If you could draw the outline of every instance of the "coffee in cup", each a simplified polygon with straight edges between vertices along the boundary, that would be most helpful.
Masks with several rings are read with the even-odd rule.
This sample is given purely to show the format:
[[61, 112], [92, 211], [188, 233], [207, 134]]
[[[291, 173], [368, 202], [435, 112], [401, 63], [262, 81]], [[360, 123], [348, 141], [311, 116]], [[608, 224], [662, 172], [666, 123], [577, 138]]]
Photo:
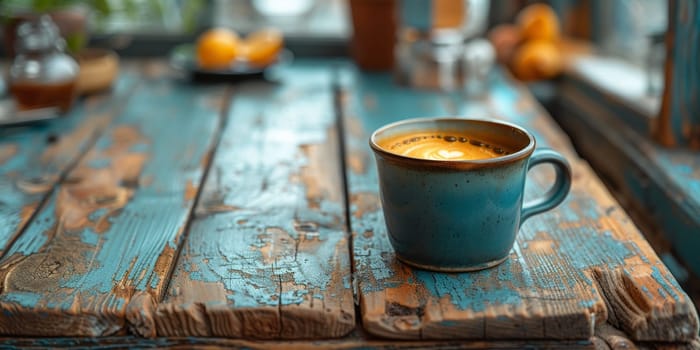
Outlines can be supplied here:
[[454, 131], [441, 132], [437, 130], [432, 131], [416, 132], [396, 135], [379, 140], [378, 146], [390, 152], [408, 157], [414, 158], [438, 160], [474, 160], [494, 158], [512, 153], [507, 147], [480, 140], [470, 135]]
[[[554, 208], [565, 199], [571, 184], [571, 172], [567, 159], [551, 149], [535, 149], [535, 137], [523, 128], [501, 121], [452, 118], [425, 118], [400, 121], [381, 128], [372, 134], [370, 143], [376, 158], [381, 202], [390, 241], [398, 259], [410, 265], [429, 270], [456, 272], [479, 270], [497, 265], [507, 258], [523, 221], [532, 216]], [[553, 187], [541, 197], [523, 205], [523, 196], [527, 171], [534, 166], [546, 162], [554, 166], [556, 175]]]

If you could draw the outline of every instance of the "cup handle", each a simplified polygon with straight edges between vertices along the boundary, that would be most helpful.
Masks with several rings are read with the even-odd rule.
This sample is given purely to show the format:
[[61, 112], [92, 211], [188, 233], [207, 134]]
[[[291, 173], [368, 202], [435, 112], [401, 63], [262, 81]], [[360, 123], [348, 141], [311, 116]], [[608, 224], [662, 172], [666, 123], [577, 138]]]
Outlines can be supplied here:
[[572, 178], [570, 165], [566, 159], [559, 153], [551, 149], [545, 148], [535, 150], [529, 161], [528, 167], [528, 171], [538, 164], [549, 163], [553, 165], [556, 173], [554, 185], [541, 197], [529, 201], [524, 203], [521, 214], [520, 224], [532, 216], [552, 209], [561, 203], [566, 197], [571, 186]]

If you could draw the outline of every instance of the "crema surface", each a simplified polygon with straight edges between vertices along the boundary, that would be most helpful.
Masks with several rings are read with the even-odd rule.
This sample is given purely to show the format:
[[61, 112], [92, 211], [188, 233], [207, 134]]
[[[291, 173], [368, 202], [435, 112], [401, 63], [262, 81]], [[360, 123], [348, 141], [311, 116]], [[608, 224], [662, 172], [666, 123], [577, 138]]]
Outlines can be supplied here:
[[468, 135], [462, 135], [455, 133], [444, 133], [434, 132], [414, 133], [403, 134], [385, 138], [377, 141], [378, 145], [385, 150], [396, 154], [414, 158], [428, 159], [433, 160], [452, 160], [456, 161], [465, 160], [477, 160], [493, 158], [511, 153], [503, 147], [491, 144], [472, 138]]

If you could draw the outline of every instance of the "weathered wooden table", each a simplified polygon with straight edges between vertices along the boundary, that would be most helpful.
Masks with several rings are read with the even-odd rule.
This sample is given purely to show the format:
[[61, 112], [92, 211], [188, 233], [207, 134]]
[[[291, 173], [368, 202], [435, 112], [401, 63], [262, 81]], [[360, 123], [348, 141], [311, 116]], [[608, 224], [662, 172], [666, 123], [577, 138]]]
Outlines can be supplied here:
[[[0, 130], [0, 332], [7, 347], [96, 346], [225, 346], [299, 348], [427, 347], [476, 348], [621, 348], [636, 345], [653, 348], [698, 348], [698, 317], [691, 301], [584, 161], [577, 157], [565, 136], [524, 89], [499, 70], [492, 75], [489, 90], [479, 100], [451, 94], [411, 90], [395, 86], [389, 74], [362, 74], [345, 61], [315, 61], [302, 61], [273, 73], [268, 81], [255, 81], [234, 85], [195, 85], [175, 79], [162, 61], [126, 64], [112, 93], [83, 99], [67, 117], [44, 125]], [[531, 219], [523, 226], [509, 260], [495, 268], [475, 273], [451, 274], [414, 270], [397, 262], [389, 245], [379, 203], [375, 166], [366, 140], [370, 132], [381, 125], [406, 117], [449, 115], [499, 118], [520, 124], [537, 134], [539, 146], [550, 146], [566, 154], [575, 169], [572, 192], [562, 207]], [[552, 173], [541, 169], [531, 172], [526, 193], [541, 192]]]

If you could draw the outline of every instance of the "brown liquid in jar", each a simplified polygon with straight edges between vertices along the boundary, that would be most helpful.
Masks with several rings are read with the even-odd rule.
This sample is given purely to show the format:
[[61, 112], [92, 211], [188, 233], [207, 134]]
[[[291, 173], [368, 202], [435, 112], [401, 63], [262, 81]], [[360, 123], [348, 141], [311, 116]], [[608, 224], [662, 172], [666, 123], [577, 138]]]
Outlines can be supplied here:
[[14, 96], [20, 110], [25, 110], [52, 107], [57, 107], [63, 113], [67, 112], [70, 108], [75, 98], [76, 84], [75, 80], [53, 83], [40, 83], [32, 81], [20, 81], [12, 82], [9, 87], [10, 93]]

